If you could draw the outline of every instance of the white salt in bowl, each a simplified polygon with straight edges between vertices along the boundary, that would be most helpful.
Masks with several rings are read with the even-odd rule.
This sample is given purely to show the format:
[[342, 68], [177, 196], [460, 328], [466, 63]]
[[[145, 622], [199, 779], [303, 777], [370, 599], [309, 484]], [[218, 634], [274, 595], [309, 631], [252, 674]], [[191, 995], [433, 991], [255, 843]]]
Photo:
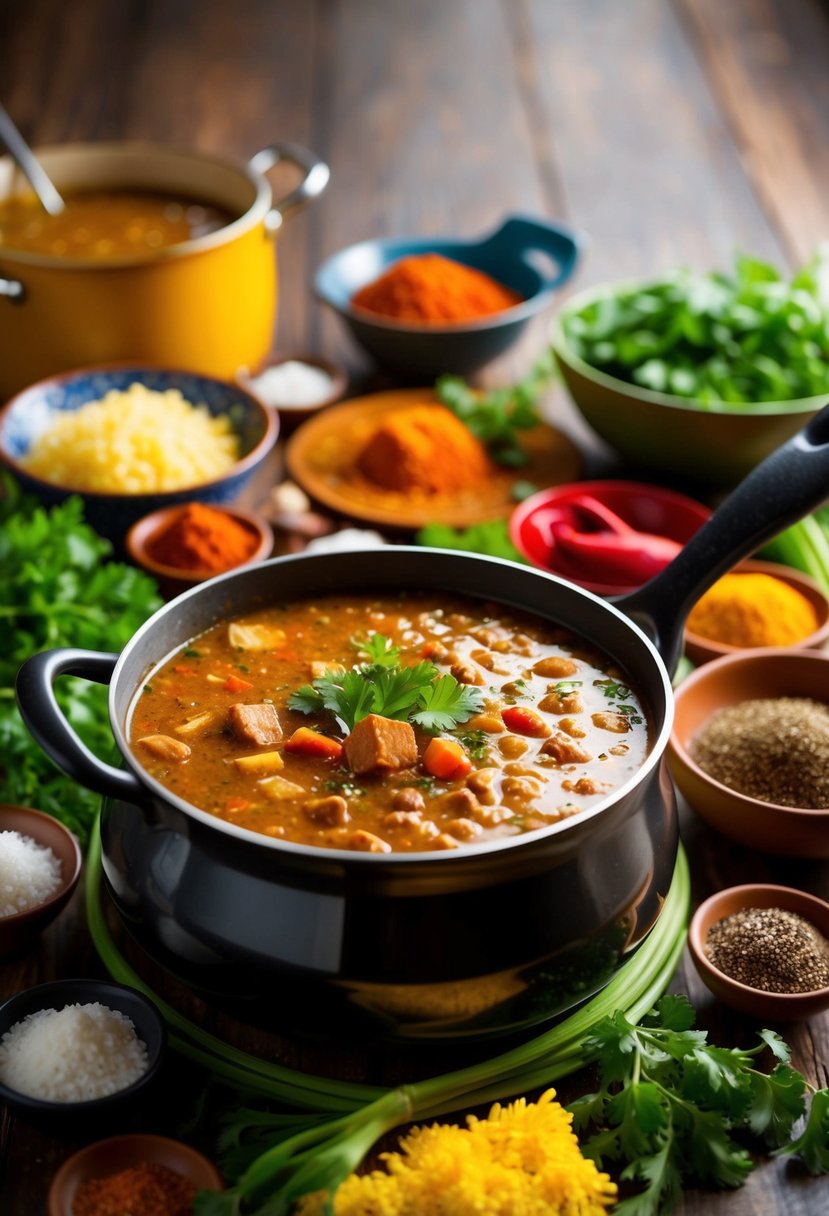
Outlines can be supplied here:
[[[135, 1079], [112, 1092], [100, 1097], [74, 1101], [58, 1101], [21, 1092], [0, 1080], [0, 1100], [19, 1118], [54, 1135], [66, 1135], [73, 1139], [95, 1132], [124, 1130], [140, 1115], [159, 1078], [166, 1050], [167, 1036], [164, 1021], [153, 1003], [139, 991], [111, 981], [92, 979], [66, 979], [39, 985], [16, 994], [0, 1006], [0, 1065], [2, 1069], [3, 1040], [9, 1031], [27, 1018], [47, 1010], [63, 1010], [70, 1006], [98, 1004], [129, 1019], [136, 1037], [146, 1047], [146, 1066]], [[54, 1053], [54, 1059], [46, 1059], [44, 1072], [51, 1078], [64, 1066], [83, 1080], [87, 1074], [67, 1052], [67, 1039], [62, 1044], [57, 1033], [48, 1037], [46, 1051]], [[40, 1078], [33, 1074], [31, 1080], [36, 1083]]]
[[[40, 811], [15, 805], [3, 804], [0, 808], [0, 832], [13, 832], [51, 851], [59, 866], [59, 885], [53, 888], [47, 897], [18, 912], [0, 916], [0, 958], [22, 953], [31, 946], [36, 938], [59, 914], [69, 901], [78, 883], [82, 866], [82, 852], [78, 841], [72, 832], [56, 819]], [[34, 858], [26, 858], [28, 865], [19, 867], [19, 874], [10, 873], [6, 881], [17, 890], [28, 876], [34, 888], [45, 890], [48, 884], [44, 881]], [[6, 903], [0, 888], [0, 909]]]

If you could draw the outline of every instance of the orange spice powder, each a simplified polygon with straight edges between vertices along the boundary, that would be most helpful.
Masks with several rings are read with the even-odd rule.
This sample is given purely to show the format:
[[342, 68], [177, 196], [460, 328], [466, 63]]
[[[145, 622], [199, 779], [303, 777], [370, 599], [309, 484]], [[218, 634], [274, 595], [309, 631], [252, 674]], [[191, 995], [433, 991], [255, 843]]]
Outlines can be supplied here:
[[164, 565], [180, 569], [219, 572], [244, 563], [252, 556], [258, 542], [257, 534], [229, 514], [201, 503], [192, 503], [176, 516], [170, 524], [151, 537], [147, 544], [147, 551], [154, 560]]
[[452, 412], [440, 405], [425, 404], [401, 409], [390, 414], [379, 424], [360, 453], [357, 462], [360, 472], [373, 483], [386, 489], [429, 495], [451, 494], [484, 484], [492, 472], [492, 464], [482, 444]]
[[521, 296], [484, 273], [435, 253], [427, 253], [402, 258], [378, 278], [356, 292], [350, 301], [354, 307], [394, 319], [434, 325], [473, 320], [502, 311], [520, 302]]
[[150, 1162], [143, 1162], [138, 1165], [103, 1178], [88, 1179], [81, 1183], [76, 1192], [72, 1208], [72, 1216], [171, 1216], [190, 1216], [197, 1188], [190, 1180], [161, 1164]]

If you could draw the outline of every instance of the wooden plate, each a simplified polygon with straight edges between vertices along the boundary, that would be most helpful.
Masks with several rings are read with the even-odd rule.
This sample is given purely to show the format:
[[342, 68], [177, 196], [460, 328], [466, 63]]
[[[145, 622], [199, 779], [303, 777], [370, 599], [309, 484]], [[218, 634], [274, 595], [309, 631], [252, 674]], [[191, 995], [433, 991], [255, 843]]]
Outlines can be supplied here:
[[519, 468], [498, 467], [486, 484], [461, 494], [431, 495], [389, 490], [372, 483], [357, 470], [357, 457], [382, 416], [413, 405], [437, 403], [437, 398], [430, 388], [387, 391], [356, 398], [330, 408], [304, 423], [291, 438], [286, 449], [286, 463], [290, 475], [312, 498], [332, 510], [358, 520], [400, 529], [416, 529], [432, 521], [460, 527], [509, 514], [516, 504], [511, 491], [517, 481], [527, 481], [540, 488], [577, 479], [583, 463], [577, 447], [567, 436], [545, 423], [520, 434], [530, 462]]

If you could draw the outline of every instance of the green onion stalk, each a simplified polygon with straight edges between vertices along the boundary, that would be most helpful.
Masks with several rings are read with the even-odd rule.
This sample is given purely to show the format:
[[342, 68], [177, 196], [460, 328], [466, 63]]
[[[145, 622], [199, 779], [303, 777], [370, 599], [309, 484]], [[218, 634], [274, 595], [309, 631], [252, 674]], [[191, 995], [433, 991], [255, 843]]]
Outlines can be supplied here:
[[355, 1170], [377, 1140], [396, 1127], [536, 1090], [592, 1062], [584, 1044], [597, 1023], [620, 1008], [634, 1024], [647, 1014], [670, 983], [684, 947], [690, 903], [688, 861], [680, 847], [673, 882], [656, 925], [644, 943], [601, 992], [568, 1018], [522, 1045], [469, 1067], [390, 1090], [299, 1073], [233, 1048], [188, 1019], [156, 996], [118, 951], [101, 908], [101, 837], [97, 829], [92, 833], [87, 862], [86, 910], [91, 936], [101, 959], [112, 977], [143, 992], [153, 1000], [168, 1024], [172, 1047], [228, 1084], [255, 1093], [299, 1114], [239, 1111], [229, 1141], [252, 1129], [268, 1147], [241, 1171], [235, 1186], [223, 1192], [203, 1192], [196, 1199], [197, 1216], [287, 1216], [295, 1202], [306, 1193], [325, 1189], [331, 1197], [344, 1178]]

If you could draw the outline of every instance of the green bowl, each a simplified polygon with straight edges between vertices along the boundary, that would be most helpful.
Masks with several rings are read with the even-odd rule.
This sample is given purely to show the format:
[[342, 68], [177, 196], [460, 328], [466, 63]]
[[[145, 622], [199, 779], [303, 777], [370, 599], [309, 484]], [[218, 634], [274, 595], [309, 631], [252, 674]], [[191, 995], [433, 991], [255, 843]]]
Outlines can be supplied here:
[[649, 390], [601, 372], [573, 353], [568, 346], [561, 321], [601, 296], [611, 295], [628, 283], [590, 289], [571, 298], [554, 320], [550, 340], [563, 378], [572, 399], [590, 426], [632, 466], [672, 473], [719, 485], [734, 485], [767, 456], [799, 430], [829, 400], [829, 394], [780, 402], [764, 402], [736, 408], [705, 404], [695, 400]]

